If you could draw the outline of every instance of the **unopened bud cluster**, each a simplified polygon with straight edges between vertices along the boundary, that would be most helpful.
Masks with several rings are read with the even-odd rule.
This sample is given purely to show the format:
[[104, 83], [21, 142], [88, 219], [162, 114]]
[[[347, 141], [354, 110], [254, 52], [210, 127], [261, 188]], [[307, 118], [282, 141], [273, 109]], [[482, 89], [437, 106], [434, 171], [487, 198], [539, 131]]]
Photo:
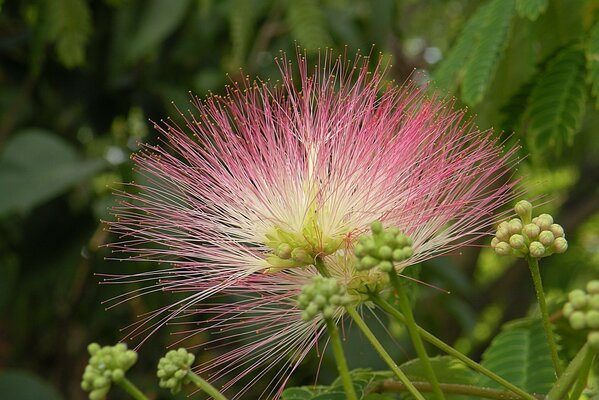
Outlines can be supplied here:
[[127, 350], [126, 344], [120, 343], [114, 346], [107, 346], [101, 347], [97, 343], [93, 343], [88, 346], [90, 358], [83, 374], [81, 385], [82, 389], [89, 392], [89, 400], [100, 400], [105, 399], [110, 389], [113, 382], [117, 383], [123, 379], [126, 371], [132, 367], [137, 360], [137, 353], [131, 350]]
[[564, 315], [569, 321], [572, 328], [578, 330], [589, 329], [588, 340], [590, 345], [599, 351], [599, 280], [594, 280], [587, 283], [586, 292], [580, 289], [577, 289], [569, 293], [568, 298], [569, 301], [564, 305], [563, 310]]
[[183, 385], [189, 382], [188, 373], [195, 359], [195, 356], [182, 347], [177, 350], [172, 350], [159, 360], [158, 367], [157, 376], [159, 379], [159, 387], [169, 389], [173, 395], [181, 391]]
[[380, 221], [376, 221], [371, 224], [372, 235], [364, 235], [360, 237], [358, 243], [355, 247], [354, 252], [358, 260], [356, 267], [357, 270], [367, 270], [376, 267], [383, 272], [391, 272], [393, 269], [393, 263], [403, 261], [411, 257], [413, 253], [411, 238], [401, 233], [398, 228], [393, 228], [383, 229], [383, 225]]
[[527, 201], [523, 200], [518, 202], [514, 208], [519, 217], [506, 221], [500, 223], [496, 232], [496, 236], [491, 240], [491, 245], [497, 254], [502, 255], [512, 255], [520, 257], [526, 257], [539, 258], [548, 256], [555, 253], [564, 253], [568, 247], [563, 228], [558, 224], [554, 223], [553, 217], [548, 214], [542, 214], [532, 219], [532, 205]]
[[299, 307], [303, 310], [302, 319], [309, 322], [319, 314], [322, 313], [325, 318], [332, 318], [338, 308], [350, 303], [351, 297], [347, 294], [345, 289], [333, 278], [326, 278], [319, 275], [313, 278], [312, 283], [303, 286], [302, 291], [298, 298]]

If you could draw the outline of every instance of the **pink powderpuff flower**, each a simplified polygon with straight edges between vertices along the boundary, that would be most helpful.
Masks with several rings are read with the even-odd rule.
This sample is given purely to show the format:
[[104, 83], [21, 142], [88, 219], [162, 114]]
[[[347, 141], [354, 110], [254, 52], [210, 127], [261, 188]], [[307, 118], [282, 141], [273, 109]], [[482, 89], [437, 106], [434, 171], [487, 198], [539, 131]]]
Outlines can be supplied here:
[[515, 149], [507, 150], [491, 131], [477, 131], [461, 111], [454, 111], [449, 103], [426, 94], [412, 84], [401, 86], [384, 82], [386, 68], [380, 61], [369, 70], [369, 57], [335, 58], [327, 51], [310, 74], [307, 59], [298, 54], [299, 76], [284, 55], [277, 61], [283, 78], [275, 83], [246, 80], [228, 87], [225, 96], [211, 95], [204, 100], [192, 99], [196, 110], [182, 116], [183, 126], [171, 121], [154, 125], [164, 139], [160, 146], [148, 145], [132, 158], [146, 182], [131, 184], [135, 191], [120, 193], [122, 203], [115, 208], [116, 220], [108, 223], [111, 231], [121, 235], [113, 251], [134, 254], [130, 259], [159, 261], [164, 266], [154, 271], [107, 278], [111, 283], [135, 282], [142, 287], [119, 298], [115, 302], [154, 292], [178, 293], [177, 301], [143, 316], [130, 328], [129, 337], [145, 339], [164, 324], [185, 325], [181, 341], [204, 331], [209, 338], [206, 348], [223, 347], [222, 354], [198, 367], [210, 381], [224, 381], [224, 390], [243, 379], [245, 386], [236, 396], [268, 374], [274, 374], [261, 397], [278, 397], [288, 378], [324, 332], [322, 321], [303, 322], [295, 298], [316, 273], [314, 259], [321, 258], [335, 278], [357, 295], [362, 285], [378, 280], [375, 271], [357, 273], [352, 249], [358, 236], [367, 231], [371, 222], [378, 219], [386, 226], [396, 226], [413, 239], [413, 257], [397, 265], [398, 272], [408, 266], [454, 250], [490, 232], [498, 208], [515, 198], [509, 178]]

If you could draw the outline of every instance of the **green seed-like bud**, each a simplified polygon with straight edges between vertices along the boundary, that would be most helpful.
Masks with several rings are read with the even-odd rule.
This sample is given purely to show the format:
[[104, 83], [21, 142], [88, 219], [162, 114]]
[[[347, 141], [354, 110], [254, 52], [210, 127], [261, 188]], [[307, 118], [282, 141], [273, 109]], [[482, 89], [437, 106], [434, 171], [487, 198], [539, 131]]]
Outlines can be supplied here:
[[553, 217], [551, 215], [547, 214], [542, 214], [537, 217], [537, 221], [536, 223], [541, 229], [542, 230], [549, 230], [550, 226], [554, 223]]
[[590, 310], [586, 312], [585, 318], [586, 324], [589, 328], [594, 329], [599, 329], [599, 311], [595, 310]]
[[542, 243], [541, 243], [537, 241], [534, 241], [530, 243], [529, 248], [529, 252], [532, 257], [538, 258], [542, 257], [545, 253], [545, 248]]
[[582, 309], [586, 306], [587, 302], [587, 297], [586, 293], [582, 290], [578, 289], [575, 289], [568, 294], [568, 298], [573, 307], [578, 310]]
[[563, 313], [566, 318], [570, 317], [573, 312], [574, 312], [574, 308], [572, 304], [570, 302], [566, 302], [568, 303], [565, 303], [563, 309]]
[[599, 294], [599, 280], [593, 280], [588, 282], [586, 287], [589, 294]]
[[[371, 224], [372, 236], [365, 235], [360, 237], [354, 253], [358, 259], [356, 269], [360, 271], [370, 269], [376, 267], [382, 271], [391, 272], [393, 269], [393, 262], [401, 262], [411, 257], [413, 253], [412, 248], [412, 240], [408, 237], [400, 233], [399, 229], [395, 227], [384, 229], [381, 221], [376, 221]], [[357, 249], [358, 244], [364, 247]]]
[[593, 331], [589, 333], [587, 337], [587, 341], [591, 347], [595, 349], [595, 350], [599, 350], [599, 331]]
[[589, 308], [599, 311], [599, 294], [592, 294], [594, 295], [589, 295], [589, 300], [588, 302]]
[[542, 243], [543, 245], [547, 247], [552, 245], [555, 239], [554, 235], [551, 231], [545, 230], [545, 231], [540, 232], [538, 241]]
[[501, 241], [503, 241], [507, 242], [509, 239], [510, 235], [509, 226], [508, 222], [504, 221], [505, 222], [502, 222], [498, 225], [496, 233], [496, 237]]
[[555, 224], [551, 224], [549, 230], [553, 233], [556, 238], [560, 237], [564, 237], [564, 230], [562, 226], [554, 223]]
[[569, 320], [570, 324], [573, 329], [578, 330], [584, 329], [586, 325], [586, 321], [585, 314], [581, 311], [576, 311], [570, 315]]
[[137, 355], [134, 351], [128, 350], [125, 344], [121, 343], [114, 346], [108, 346], [100, 347], [97, 343], [93, 343], [88, 346], [88, 350], [90, 357], [82, 377], [81, 387], [85, 390], [89, 392], [89, 399], [93, 399], [101, 400], [105, 398], [113, 382], [118, 382], [122, 380], [126, 371], [134, 365], [137, 359]]
[[531, 223], [527, 224], [523, 227], [523, 234], [527, 236], [529, 240], [533, 241], [537, 239], [541, 231], [539, 227], [535, 224]]
[[500, 244], [500, 241], [497, 237], [493, 237], [491, 241], [491, 247], [494, 249], [499, 242]]
[[383, 272], [391, 272], [393, 269], [393, 264], [389, 261], [388, 261], [384, 260], [386, 261], [382, 261], [378, 264], [378, 268]]
[[169, 389], [173, 395], [180, 392], [183, 385], [189, 382], [188, 373], [196, 357], [183, 348], [179, 348], [178, 350], [172, 350], [166, 353], [166, 355], [159, 360], [157, 370], [157, 376], [159, 379], [159, 387]]
[[275, 253], [276, 255], [282, 259], [287, 259], [291, 258], [292, 248], [289, 244], [285, 243], [281, 243], [278, 247]]
[[303, 286], [302, 293], [298, 298], [298, 302], [299, 308], [303, 310], [302, 319], [308, 321], [314, 318], [321, 312], [325, 318], [332, 318], [337, 308], [341, 307], [349, 303], [351, 299], [346, 293], [345, 289], [333, 278], [326, 278], [319, 275], [313, 278], [312, 283]]
[[519, 219], [515, 218], [511, 220], [510, 220], [508, 224], [508, 230], [511, 236], [512, 235], [521, 233], [523, 226], [522, 221]]
[[557, 237], [553, 243], [553, 247], [556, 253], [560, 254], [565, 252], [568, 248], [568, 243], [565, 238], [561, 237]]
[[501, 255], [507, 255], [511, 254], [512, 247], [508, 244], [510, 243], [504, 242], [502, 241], [497, 244], [494, 250], [495, 250], [496, 254]]
[[371, 223], [371, 230], [373, 234], [378, 234], [382, 232], [383, 230], [383, 226], [381, 222], [377, 220]]
[[384, 245], [379, 248], [378, 254], [379, 252], [379, 258], [383, 260], [391, 260], [393, 257], [393, 250], [390, 246], [386, 245]]
[[514, 210], [519, 217], [521, 218], [524, 223], [530, 223], [532, 217], [532, 213], [533, 207], [531, 203], [525, 200], [520, 200], [522, 201], [517, 202], [514, 208]]
[[517, 250], [519, 250], [525, 247], [526, 245], [525, 240], [523, 236], [519, 234], [513, 234], [510, 238], [509, 243], [511, 247]]

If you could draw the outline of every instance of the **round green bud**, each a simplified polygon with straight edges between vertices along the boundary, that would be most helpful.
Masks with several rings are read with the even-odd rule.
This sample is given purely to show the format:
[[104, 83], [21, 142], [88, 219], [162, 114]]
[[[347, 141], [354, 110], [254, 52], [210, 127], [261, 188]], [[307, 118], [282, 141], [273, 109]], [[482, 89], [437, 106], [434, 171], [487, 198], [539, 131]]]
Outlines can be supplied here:
[[599, 310], [599, 294], [592, 294], [594, 295], [589, 295], [589, 297], [588, 304], [590, 308], [595, 310]]
[[522, 222], [520, 219], [514, 218], [509, 221], [508, 226], [508, 230], [511, 235], [517, 234], [521, 233], [523, 226]]
[[570, 315], [569, 320], [571, 327], [575, 330], [580, 330], [584, 329], [586, 325], [586, 321], [585, 314], [581, 311], [575, 311]]
[[383, 230], [383, 226], [381, 222], [377, 220], [377, 221], [372, 222], [370, 228], [371, 226], [371, 229], [372, 233], [377, 234], [381, 233]]
[[385, 245], [380, 247], [378, 252], [379, 254], [379, 258], [385, 260], [391, 260], [393, 257], [393, 249], [387, 245]]
[[292, 248], [289, 244], [285, 243], [283, 243], [278, 246], [276, 251], [275, 253], [279, 258], [283, 259], [287, 259], [291, 258]]
[[509, 226], [508, 222], [503, 221], [505, 222], [502, 222], [498, 225], [496, 233], [496, 237], [501, 241], [505, 241], [509, 240], [510, 235]]
[[563, 309], [563, 313], [566, 318], [570, 317], [573, 312], [574, 312], [574, 308], [570, 302], [568, 302], [564, 304]]
[[492, 246], [493, 250], [500, 241], [497, 237], [493, 237], [491, 241], [491, 248]]
[[121, 369], [115, 369], [112, 373], [112, 380], [116, 383], [121, 382], [124, 377], [124, 371]]
[[384, 260], [379, 263], [378, 266], [379, 269], [384, 272], [391, 272], [393, 269], [393, 265], [390, 261]]
[[358, 257], [362, 257], [366, 255], [366, 253], [364, 245], [360, 243], [358, 243], [354, 248], [354, 254]]
[[564, 237], [565, 234], [562, 226], [554, 223], [550, 225], [549, 230], [553, 233], [556, 238], [559, 237]]
[[593, 281], [589, 281], [586, 286], [587, 292], [590, 294], [599, 294], [599, 280], [591, 280]]
[[537, 217], [537, 224], [541, 229], [542, 230], [548, 230], [550, 227], [554, 222], [553, 218], [551, 215], [547, 214], [542, 214]]
[[529, 248], [529, 252], [532, 257], [538, 258], [542, 257], [545, 253], [545, 248], [542, 243], [541, 243], [537, 241], [534, 241], [530, 243]]
[[95, 343], [90, 343], [87, 348], [88, 351], [91, 356], [95, 355], [101, 348], [99, 344], [94, 342]]
[[555, 239], [554, 235], [551, 231], [545, 230], [546, 231], [542, 231], [539, 235], [538, 241], [542, 243], [543, 245], [547, 247], [552, 245]]
[[587, 303], [587, 297], [586, 293], [582, 290], [578, 289], [575, 289], [568, 294], [568, 298], [570, 302], [575, 309], [581, 309], [585, 307]]
[[375, 267], [379, 262], [377, 259], [371, 256], [367, 256], [363, 258], [362, 258], [360, 262], [360, 265], [361, 269], [370, 269]]
[[392, 233], [388, 230], [384, 232], [383, 231], [382, 237], [383, 241], [387, 246], [394, 247], [397, 245], [397, 235]]
[[519, 217], [524, 221], [529, 221], [531, 220], [533, 207], [531, 203], [525, 200], [519, 200], [514, 207], [514, 210]]
[[553, 247], [556, 253], [560, 254], [565, 252], [568, 248], [568, 243], [565, 238], [561, 237], [557, 237], [553, 243]]
[[346, 295], [345, 290], [334, 278], [325, 278], [319, 275], [314, 277], [311, 283], [306, 285], [302, 289], [302, 295], [298, 296], [298, 302], [299, 308], [303, 310], [302, 319], [308, 321], [314, 318], [321, 312], [325, 318], [329, 318], [333, 316], [337, 307], [347, 304], [351, 299]]
[[312, 264], [313, 260], [311, 256], [304, 249], [300, 248], [296, 248], [291, 251], [291, 259], [298, 262], [305, 264]]
[[532, 241], [537, 239], [541, 231], [539, 227], [536, 224], [530, 223], [524, 226], [522, 231], [524, 235], [526, 235], [527, 238]]
[[495, 250], [496, 254], [501, 255], [507, 255], [511, 254], [511, 250], [512, 250], [511, 246], [506, 242], [504, 242], [502, 241], [497, 244], [494, 250]]
[[514, 234], [510, 237], [509, 242], [510, 246], [515, 249], [519, 250], [525, 247], [526, 245], [525, 240], [523, 236], [519, 234]]
[[589, 328], [594, 329], [599, 329], [599, 311], [593, 309], [586, 312], [585, 318], [586, 324]]
[[595, 349], [595, 350], [599, 350], [599, 331], [593, 331], [589, 333], [587, 337], [587, 341], [591, 347]]

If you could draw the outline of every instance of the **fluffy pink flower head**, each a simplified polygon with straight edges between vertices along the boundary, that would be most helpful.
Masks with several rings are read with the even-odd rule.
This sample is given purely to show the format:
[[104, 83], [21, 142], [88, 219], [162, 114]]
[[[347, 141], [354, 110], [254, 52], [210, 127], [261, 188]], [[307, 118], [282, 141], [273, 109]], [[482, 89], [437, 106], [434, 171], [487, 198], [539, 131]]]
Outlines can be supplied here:
[[144, 337], [168, 322], [174, 324], [193, 321], [199, 328], [184, 332], [183, 339], [204, 330], [211, 336], [207, 347], [230, 346], [223, 354], [198, 368], [212, 381], [226, 378], [225, 389], [244, 377], [252, 384], [276, 366], [275, 378], [263, 393], [266, 398], [277, 394], [292, 371], [315, 344], [322, 329], [322, 322], [302, 322], [295, 298], [316, 273], [313, 260], [320, 257], [340, 283], [357, 292], [362, 283], [376, 280], [375, 271], [357, 273], [352, 248], [374, 219], [398, 228], [413, 239], [413, 257], [395, 266], [399, 271], [409, 265], [452, 251], [489, 232], [497, 209], [513, 198], [508, 178], [513, 151], [504, 151], [492, 132], [480, 132], [464, 119], [464, 114], [437, 98], [428, 99], [422, 91], [410, 84], [401, 87], [384, 83], [385, 69], [380, 62], [369, 72], [369, 56], [350, 61], [325, 54], [320, 57], [312, 73], [305, 58], [298, 56], [299, 76], [284, 56], [278, 61], [283, 79], [278, 83], [246, 81], [228, 88], [225, 96], [213, 95], [204, 100], [194, 99], [195, 110], [184, 116], [182, 127], [170, 121], [155, 125], [164, 141], [162, 146], [148, 146], [133, 159], [148, 183], [134, 185], [136, 193], [122, 193], [122, 204], [114, 210], [118, 218], [109, 227], [121, 237], [113, 247], [142, 260], [168, 261], [169, 267], [150, 272], [110, 278], [114, 282], [148, 282], [129, 297], [157, 291], [188, 293], [185, 298], [144, 316], [129, 334]]

